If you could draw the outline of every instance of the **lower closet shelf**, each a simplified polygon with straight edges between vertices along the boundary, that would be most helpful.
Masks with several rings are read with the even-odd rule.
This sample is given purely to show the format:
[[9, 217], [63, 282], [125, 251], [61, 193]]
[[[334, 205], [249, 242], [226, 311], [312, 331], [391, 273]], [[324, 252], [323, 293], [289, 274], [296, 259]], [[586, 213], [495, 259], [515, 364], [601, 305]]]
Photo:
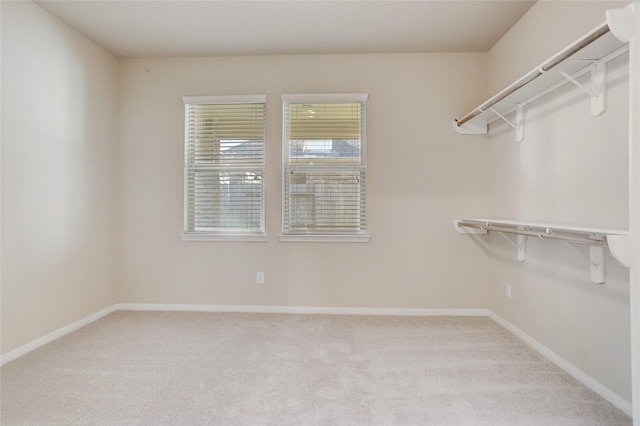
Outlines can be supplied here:
[[[554, 224], [525, 222], [510, 220], [468, 218], [470, 219], [453, 219], [454, 229], [463, 234], [486, 234], [490, 232], [497, 232], [508, 238], [511, 243], [515, 245], [518, 251], [518, 259], [524, 262], [526, 254], [526, 237], [534, 237], [561, 241], [567, 244], [572, 243], [590, 246], [590, 273], [593, 283], [603, 283], [605, 274], [605, 249], [608, 247], [613, 257], [625, 267], [631, 267], [631, 242], [627, 231], [569, 226]], [[513, 234], [518, 237], [515, 243], [504, 234]]]

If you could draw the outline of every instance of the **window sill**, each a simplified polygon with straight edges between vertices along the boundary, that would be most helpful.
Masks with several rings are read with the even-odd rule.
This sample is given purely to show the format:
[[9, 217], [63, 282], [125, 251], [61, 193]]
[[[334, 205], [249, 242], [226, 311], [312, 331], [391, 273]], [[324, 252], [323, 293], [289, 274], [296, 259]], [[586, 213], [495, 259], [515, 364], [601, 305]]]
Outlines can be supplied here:
[[336, 242], [359, 243], [368, 243], [370, 240], [370, 235], [285, 235], [281, 234], [279, 237], [279, 241], [284, 242]]
[[220, 234], [194, 233], [184, 233], [179, 235], [180, 241], [208, 241], [231, 242], [267, 242], [267, 235], [256, 235], [234, 234], [228, 234], [224, 235]]

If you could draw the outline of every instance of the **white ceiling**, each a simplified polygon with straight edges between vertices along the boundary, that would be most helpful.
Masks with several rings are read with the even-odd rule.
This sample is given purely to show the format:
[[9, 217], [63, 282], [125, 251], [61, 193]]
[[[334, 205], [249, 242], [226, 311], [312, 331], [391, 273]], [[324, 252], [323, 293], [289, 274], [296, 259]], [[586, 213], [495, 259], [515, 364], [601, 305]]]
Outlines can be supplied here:
[[472, 1], [445, 0], [437, 1], [331, 1], [327, 0], [263, 1], [121, 0], [35, 0], [39, 5], [117, 56], [124, 57], [160, 57], [282, 54], [371, 53], [450, 52], [487, 51], [507, 32], [535, 2], [526, 0]]

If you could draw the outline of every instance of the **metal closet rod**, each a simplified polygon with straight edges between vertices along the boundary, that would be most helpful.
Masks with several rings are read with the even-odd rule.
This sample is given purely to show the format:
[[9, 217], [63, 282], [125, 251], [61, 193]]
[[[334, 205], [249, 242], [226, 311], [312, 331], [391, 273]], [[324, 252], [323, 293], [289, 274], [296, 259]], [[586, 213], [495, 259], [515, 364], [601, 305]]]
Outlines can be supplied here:
[[608, 247], [607, 239], [601, 240], [593, 239], [585, 237], [575, 237], [559, 234], [519, 229], [506, 226], [494, 225], [489, 224], [483, 225], [475, 223], [463, 221], [458, 221], [458, 226], [473, 228], [489, 231], [536, 237], [544, 239], [550, 239], [593, 246]]
[[585, 47], [609, 32], [611, 30], [606, 22], [571, 45], [548, 60], [539, 67], [532, 71], [519, 80], [515, 82], [512, 86], [508, 87], [501, 92], [460, 119], [456, 119], [456, 125], [459, 127], [483, 112], [492, 107], [504, 99], [562, 62]]

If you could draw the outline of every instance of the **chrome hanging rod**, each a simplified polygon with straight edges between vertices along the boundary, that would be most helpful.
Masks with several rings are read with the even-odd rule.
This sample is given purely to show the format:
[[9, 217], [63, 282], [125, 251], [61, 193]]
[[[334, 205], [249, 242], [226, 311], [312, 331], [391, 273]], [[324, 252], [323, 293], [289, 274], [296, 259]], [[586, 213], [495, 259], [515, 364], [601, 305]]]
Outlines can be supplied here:
[[489, 231], [536, 237], [544, 239], [548, 239], [559, 240], [572, 243], [603, 247], [609, 247], [606, 239], [601, 240], [584, 237], [577, 237], [558, 234], [548, 232], [548, 228], [540, 228], [545, 230], [543, 231], [539, 231], [520, 229], [512, 227], [488, 224], [483, 225], [477, 223], [462, 221], [457, 221], [458, 226], [463, 227], [474, 228]]
[[535, 69], [472, 111], [459, 119], [455, 119], [456, 125], [460, 127], [470, 120], [492, 107], [513, 93], [553, 68], [585, 47], [606, 34], [610, 32], [609, 25], [605, 22], [598, 27], [573, 44], [557, 54]]

